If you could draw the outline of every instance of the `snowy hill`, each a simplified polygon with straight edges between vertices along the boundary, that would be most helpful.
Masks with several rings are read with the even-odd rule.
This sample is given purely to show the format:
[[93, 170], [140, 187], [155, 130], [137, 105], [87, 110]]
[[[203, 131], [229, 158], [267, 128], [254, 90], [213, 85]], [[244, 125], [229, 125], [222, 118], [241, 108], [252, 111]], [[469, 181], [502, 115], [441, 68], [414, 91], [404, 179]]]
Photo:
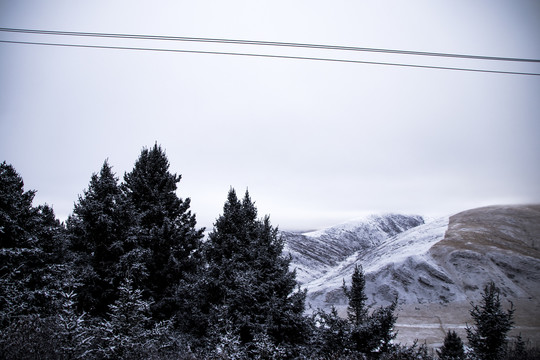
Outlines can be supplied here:
[[[387, 303], [398, 297], [400, 306], [401, 337], [417, 333], [422, 327], [438, 334], [434, 338], [444, 339], [444, 330], [454, 328], [463, 330], [464, 323], [469, 321], [467, 308], [471, 301], [478, 301], [485, 283], [492, 279], [500, 287], [503, 296], [517, 304], [516, 323], [522, 318], [524, 334], [540, 332], [540, 294], [540, 205], [528, 206], [495, 206], [464, 211], [455, 215], [434, 220], [424, 224], [421, 217], [398, 215], [370, 216], [358, 221], [339, 225], [319, 231], [303, 234], [284, 233], [286, 249], [293, 257], [292, 267], [297, 269], [298, 279], [307, 290], [307, 305], [316, 308], [328, 309], [332, 306], [343, 312], [346, 306], [346, 300], [341, 289], [344, 279], [349, 283], [355, 264], [363, 265], [366, 276], [366, 293], [370, 303], [379, 305]], [[443, 313], [434, 316], [432, 312], [435, 307]], [[411, 328], [410, 322], [419, 323]], [[416, 318], [421, 312], [422, 320]]]
[[385, 239], [424, 223], [422, 217], [393, 214], [371, 215], [321, 230], [302, 234], [298, 233], [282, 232], [285, 242], [285, 252], [291, 253], [293, 260], [292, 267], [297, 270], [297, 278], [301, 284], [305, 284], [326, 274], [357, 251], [370, 249], [382, 243]]

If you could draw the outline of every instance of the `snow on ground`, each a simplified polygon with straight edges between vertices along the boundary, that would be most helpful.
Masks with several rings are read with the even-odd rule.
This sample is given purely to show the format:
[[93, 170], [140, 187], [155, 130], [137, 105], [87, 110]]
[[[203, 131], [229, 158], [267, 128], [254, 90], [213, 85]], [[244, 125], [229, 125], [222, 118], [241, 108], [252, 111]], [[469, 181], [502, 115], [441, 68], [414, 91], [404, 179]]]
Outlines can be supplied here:
[[320, 230], [308, 232], [304, 234], [281, 232], [286, 240], [284, 251], [292, 255], [291, 269], [297, 269], [297, 279], [301, 284], [305, 284], [323, 276], [337, 267], [353, 255], [366, 251], [375, 247], [384, 242], [389, 238], [411, 228], [424, 224], [423, 217], [416, 215], [406, 215], [390, 214], [374, 214], [366, 215], [360, 218]]
[[348, 232], [357, 231], [359, 227], [364, 227], [368, 224], [374, 223], [376, 219], [385, 216], [385, 214], [377, 214], [369, 213], [351, 220], [335, 225], [334, 225], [321, 229], [304, 233], [302, 235], [314, 238], [331, 233], [340, 232]]
[[[336, 266], [330, 269], [322, 276], [302, 285], [308, 290], [308, 301], [312, 306], [325, 308], [328, 304], [333, 302], [338, 304], [344, 301], [341, 289], [344, 280], [349, 283], [355, 264], [361, 264], [366, 275], [366, 288], [385, 286], [384, 282], [390, 283], [396, 275], [395, 269], [402, 267], [402, 264], [407, 263], [406, 269], [424, 263], [423, 268], [430, 268], [430, 271], [438, 273], [440, 269], [433, 263], [427, 253], [432, 246], [443, 239], [448, 228], [449, 217], [443, 217], [426, 224], [418, 226], [383, 240], [373, 247], [356, 251]], [[420, 292], [410, 288], [410, 294], [402, 294], [403, 291], [399, 290], [401, 299], [408, 302], [416, 300]], [[376, 280], [377, 284], [369, 284], [370, 279]], [[389, 298], [394, 297], [393, 293], [386, 296]]]
[[428, 223], [414, 228], [394, 236], [367, 253], [363, 254], [359, 254], [358, 258], [363, 267], [365, 273], [371, 273], [379, 270], [391, 263], [401, 263], [411, 257], [424, 256], [433, 245], [443, 239], [449, 223], [449, 217], [443, 217]]

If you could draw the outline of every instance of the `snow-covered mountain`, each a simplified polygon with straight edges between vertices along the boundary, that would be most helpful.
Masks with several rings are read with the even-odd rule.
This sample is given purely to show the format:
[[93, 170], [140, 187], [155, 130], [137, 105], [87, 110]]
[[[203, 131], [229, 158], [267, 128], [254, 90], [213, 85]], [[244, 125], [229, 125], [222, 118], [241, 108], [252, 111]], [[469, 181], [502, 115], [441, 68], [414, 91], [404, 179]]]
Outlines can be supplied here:
[[[414, 322], [414, 312], [423, 313], [424, 321], [434, 323], [429, 326], [441, 333], [444, 339], [444, 330], [454, 327], [462, 329], [468, 318], [467, 308], [471, 301], [479, 301], [484, 284], [491, 280], [495, 281], [503, 296], [517, 304], [516, 318], [521, 316], [528, 325], [523, 328], [524, 332], [540, 331], [540, 205], [526, 206], [495, 206], [470, 210], [424, 223], [422, 217], [391, 214], [368, 217], [322, 230], [303, 234], [283, 233], [286, 243], [285, 250], [291, 253], [293, 259], [291, 267], [296, 269], [297, 277], [303, 288], [307, 289], [307, 304], [314, 308], [329, 309], [332, 305], [344, 312], [347, 303], [342, 290], [343, 280], [349, 282], [356, 263], [363, 266], [366, 277], [366, 294], [373, 305], [385, 304], [397, 298], [402, 310], [401, 318]], [[430, 319], [430, 313], [436, 306], [441, 311], [454, 314], [446, 322], [441, 320], [445, 315], [437, 314], [437, 320]], [[459, 307], [459, 313], [453, 311]]]
[[349, 257], [359, 251], [367, 250], [381, 244], [386, 239], [423, 223], [423, 218], [419, 216], [410, 216], [394, 214], [386, 214], [382, 215], [371, 215], [324, 229], [306, 233], [281, 232], [286, 242], [284, 251], [291, 254], [293, 259], [292, 267], [296, 269], [298, 281], [302, 284], [306, 284], [313, 280], [318, 279], [330, 272]]

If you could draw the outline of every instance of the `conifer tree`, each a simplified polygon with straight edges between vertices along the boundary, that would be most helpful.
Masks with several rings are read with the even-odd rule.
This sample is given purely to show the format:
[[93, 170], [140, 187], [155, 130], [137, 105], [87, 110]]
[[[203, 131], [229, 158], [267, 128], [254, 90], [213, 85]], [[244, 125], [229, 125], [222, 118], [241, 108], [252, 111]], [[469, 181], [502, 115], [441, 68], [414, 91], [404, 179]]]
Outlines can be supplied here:
[[512, 350], [513, 354], [512, 355], [516, 358], [522, 359], [526, 359], [527, 355], [526, 345], [525, 342], [522, 337], [521, 332], [516, 338], [514, 342], [514, 345]]
[[356, 265], [351, 280], [351, 287], [350, 291], [343, 280], [343, 290], [349, 301], [347, 311], [349, 321], [354, 325], [359, 325], [365, 321], [368, 314], [368, 309], [366, 304], [367, 298], [365, 294], [365, 277], [361, 266]]
[[437, 352], [439, 359], [444, 360], [461, 360], [465, 359], [465, 355], [463, 343], [460, 337], [456, 333], [455, 331], [448, 331], [445, 337], [443, 346]]
[[57, 339], [58, 353], [61, 354], [60, 358], [73, 359], [88, 358], [93, 350], [92, 347], [93, 338], [92, 329], [87, 325], [85, 313], [79, 315], [76, 310], [76, 295], [73, 289], [67, 290], [61, 292], [61, 308], [59, 312], [55, 317], [55, 331]]
[[506, 336], [508, 332], [513, 326], [513, 315], [514, 311], [513, 304], [505, 313], [502, 308], [500, 298], [500, 291], [492, 280], [485, 286], [480, 305], [474, 305], [470, 312], [475, 324], [473, 327], [467, 326], [466, 330], [469, 343], [475, 354], [480, 360], [497, 359], [503, 357], [507, 342]]
[[36, 191], [24, 191], [24, 183], [22, 177], [16, 172], [15, 168], [4, 161], [0, 165], [0, 326], [7, 326], [13, 317], [33, 314], [50, 315], [54, 310], [54, 301], [59, 288], [62, 274], [62, 265], [65, 247], [65, 240], [63, 231], [51, 208], [46, 205], [34, 207], [32, 203]]
[[333, 305], [329, 314], [320, 309], [313, 315], [313, 322], [316, 326], [312, 338], [312, 351], [322, 358], [340, 358], [349, 353], [351, 349], [350, 339], [351, 333], [351, 325], [348, 320], [339, 316], [334, 306]]
[[206, 301], [204, 308], [210, 319], [226, 317], [238, 332], [241, 342], [245, 345], [251, 343], [257, 335], [264, 334], [276, 344], [298, 344], [305, 340], [305, 321], [303, 317], [305, 292], [295, 291], [297, 285], [294, 272], [289, 271], [290, 258], [282, 256], [283, 244], [276, 228], [271, 226], [268, 216], [261, 220], [257, 220], [257, 210], [247, 191], [242, 201], [238, 200], [235, 191], [231, 188], [224, 206], [223, 213], [217, 220], [206, 244], [205, 253], [208, 265], [204, 279]]
[[0, 247], [4, 248], [27, 247], [31, 246], [32, 239], [30, 233], [31, 221], [35, 214], [35, 210], [32, 206], [32, 202], [35, 195], [35, 191], [24, 191], [24, 183], [22, 178], [16, 171], [14, 167], [4, 161], [0, 165]]
[[391, 341], [398, 335], [394, 331], [394, 326], [397, 318], [394, 313], [397, 306], [397, 298], [390, 306], [382, 306], [376, 309], [370, 314], [368, 313], [367, 298], [365, 294], [365, 277], [361, 266], [356, 265], [351, 278], [351, 288], [349, 289], [343, 281], [343, 288], [345, 294], [349, 301], [347, 310], [348, 316], [348, 323], [347, 340], [346, 345], [351, 351], [366, 354], [375, 353], [379, 354], [388, 352], [390, 349]]
[[98, 352], [106, 358], [123, 359], [146, 359], [155, 357], [161, 348], [165, 348], [170, 345], [170, 321], [159, 322], [151, 326], [150, 311], [150, 303], [142, 298], [142, 291], [134, 288], [132, 281], [129, 276], [123, 279], [119, 287], [119, 297], [109, 308], [107, 316], [110, 320], [103, 320], [99, 327], [102, 340], [98, 345]]
[[24, 191], [24, 182], [13, 166], [4, 161], [0, 165], [0, 353], [7, 358], [24, 358], [29, 355], [38, 358], [47, 358], [54, 355], [54, 347], [50, 345], [54, 334], [50, 319], [57, 309], [57, 301], [63, 275], [65, 242], [64, 232], [52, 209], [47, 204], [34, 207], [32, 203], [35, 191]]
[[73, 214], [67, 219], [67, 227], [70, 238], [71, 248], [75, 255], [75, 262], [79, 278], [83, 285], [79, 290], [78, 296], [80, 308], [95, 315], [104, 315], [118, 295], [117, 289], [121, 279], [117, 270], [118, 263], [125, 250], [130, 218], [117, 179], [107, 161], [105, 161], [99, 173], [92, 175], [88, 188], [75, 204]]
[[[190, 198], [182, 199], [176, 195], [177, 185], [182, 177], [169, 172], [169, 162], [163, 150], [157, 144], [151, 149], [143, 149], [132, 171], [124, 176], [123, 190], [129, 205], [132, 210], [135, 223], [131, 230], [132, 249], [124, 259], [131, 267], [140, 266], [139, 271], [142, 275], [135, 278], [145, 297], [153, 301], [152, 309], [153, 317], [157, 319], [168, 319], [180, 310], [179, 297], [179, 286], [198, 270], [200, 263], [198, 254], [204, 229], [196, 230], [196, 216], [190, 212]], [[135, 269], [126, 269], [133, 273]]]

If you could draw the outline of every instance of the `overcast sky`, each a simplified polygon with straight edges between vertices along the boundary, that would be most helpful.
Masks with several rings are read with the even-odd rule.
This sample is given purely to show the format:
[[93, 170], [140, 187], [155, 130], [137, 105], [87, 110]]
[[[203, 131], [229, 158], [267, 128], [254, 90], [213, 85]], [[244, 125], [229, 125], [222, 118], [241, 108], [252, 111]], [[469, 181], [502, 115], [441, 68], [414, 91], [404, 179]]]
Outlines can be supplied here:
[[[178, 196], [190, 198], [200, 226], [210, 227], [220, 213], [230, 185], [242, 194], [248, 187], [261, 215], [270, 214], [272, 223], [283, 229], [313, 229], [352, 219], [366, 212], [403, 212], [432, 216], [447, 215], [478, 206], [540, 202], [540, 76], [528, 76], [302, 60], [161, 52], [59, 47], [0, 43], [0, 159], [12, 164], [23, 177], [26, 188], [38, 190], [34, 204], [51, 203], [58, 217], [65, 220], [94, 173], [99, 171], [106, 157], [119, 178], [131, 170], [142, 148], [161, 143], [171, 163], [171, 171], [182, 175]], [[0, 27], [51, 30], [219, 38], [319, 44], [540, 59], [540, 1], [528, 1], [170, 1], [14, 1], [0, 0]], [[540, 64], [429, 58], [425, 57], [231, 45], [59, 37], [0, 32], [0, 40], [5, 40], [277, 54], [540, 73]]]

